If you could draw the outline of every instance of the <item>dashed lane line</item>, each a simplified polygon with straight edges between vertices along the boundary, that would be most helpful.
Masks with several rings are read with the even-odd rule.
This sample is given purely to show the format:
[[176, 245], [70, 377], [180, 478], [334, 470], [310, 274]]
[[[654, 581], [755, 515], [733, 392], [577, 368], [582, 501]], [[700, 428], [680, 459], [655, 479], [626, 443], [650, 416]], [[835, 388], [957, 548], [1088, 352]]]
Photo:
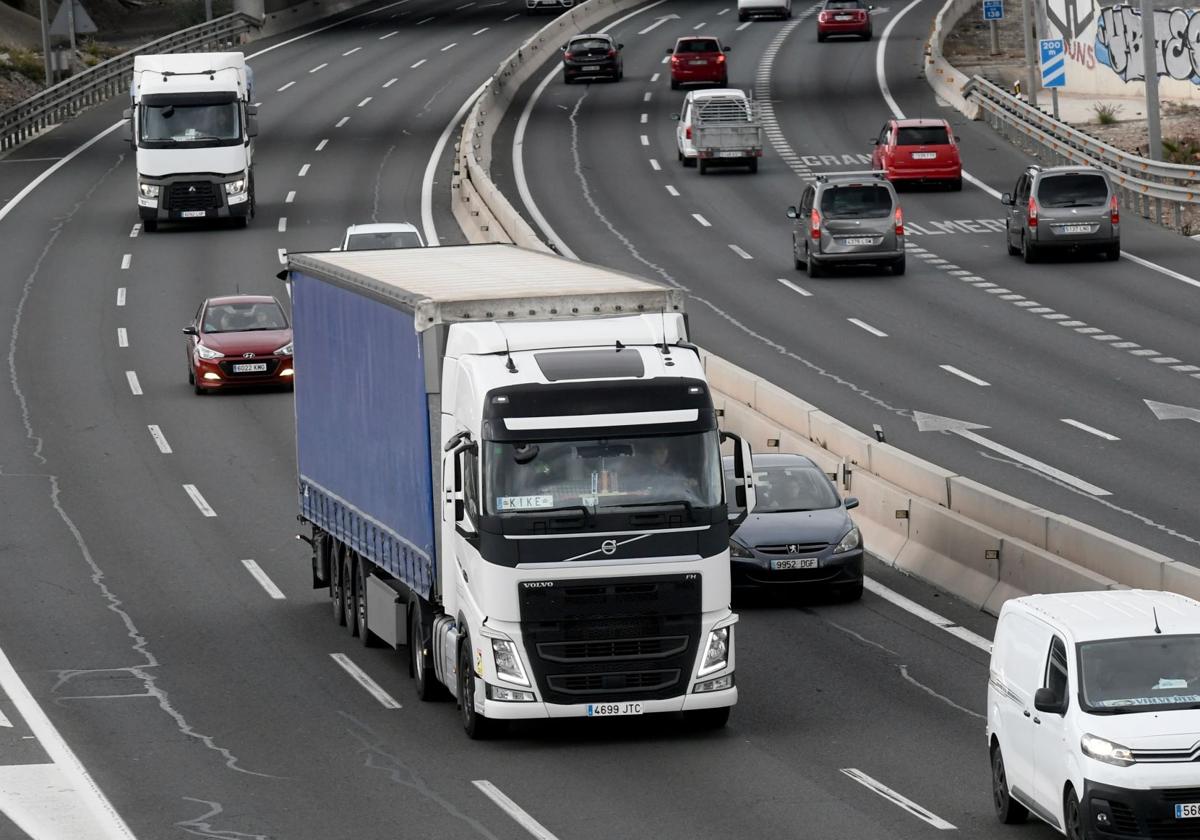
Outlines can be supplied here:
[[163, 454], [172, 454], [173, 451], [160, 427], [154, 424], [149, 424], [147, 428], [159, 451]]
[[943, 364], [938, 366], [943, 370], [951, 374], [961, 378], [978, 386], [985, 387], [989, 387], [990, 383], [972, 375], [952, 365], [947, 364]]
[[323, 63], [315, 67], [314, 67], [308, 71], [311, 74], [315, 73], [323, 69], [328, 66], [328, 63]]
[[558, 840], [558, 838], [488, 780], [474, 780], [473, 785], [482, 792], [537, 840]]
[[129, 370], [125, 372], [128, 385], [133, 395], [138, 396], [143, 395], [143, 391], [136, 371]]
[[314, 150], [318, 152], [322, 151], [328, 144], [329, 140], [327, 138], [321, 140], [317, 145]]
[[781, 284], [800, 295], [806, 297], [812, 297], [812, 293], [789, 280], [784, 278], [777, 278], [777, 282]]
[[126, 296], [127, 294], [126, 287], [120, 287], [117, 289], [116, 302], [117, 307], [124, 307], [126, 304]]
[[847, 319], [850, 323], [871, 334], [877, 337], [888, 337], [888, 334], [865, 322], [857, 318], [852, 317]]
[[427, 59], [422, 59], [411, 65], [410, 69], [416, 69], [418, 68], [427, 62]]
[[183, 484], [183, 488], [196, 506], [205, 517], [212, 518], [217, 516], [216, 512], [209, 504], [199, 490], [194, 484]]
[[363, 48], [360, 46], [347, 51], [342, 54], [343, 58], [349, 56], [361, 50]]
[[704, 227], [712, 227], [711, 223], [701, 215], [697, 213], [693, 213], [692, 216], [698, 223]]
[[310, 164], [305, 163], [298, 172], [298, 177], [305, 177], [310, 169]]
[[335, 128], [341, 128], [350, 120], [350, 116], [344, 116], [335, 124]]
[[289, 81], [289, 82], [278, 88], [276, 92], [281, 92], [285, 91], [297, 83], [294, 81]]
[[331, 658], [362, 687], [366, 690], [386, 709], [401, 709], [402, 705], [391, 696], [346, 655], [342, 653], [331, 653]]
[[117, 337], [118, 347], [123, 348], [127, 348], [129, 344], [127, 328], [123, 327], [119, 327], [117, 330]]
[[121, 270], [128, 270], [131, 265], [132, 255], [127, 253], [123, 255], [121, 263]]
[[1106, 440], [1111, 441], [1120, 441], [1119, 437], [1073, 419], [1065, 418], [1061, 418], [1061, 422]]
[[930, 825], [939, 830], [956, 830], [954, 825], [874, 779], [856, 768], [844, 768], [840, 771], [850, 778]]
[[285, 595], [271, 579], [255, 560], [251, 559], [243, 559], [241, 562], [249, 572], [272, 599], [281, 600], [287, 599]]
[[753, 256], [736, 244], [729, 244], [729, 247], [736, 255], [745, 260], [754, 260]]

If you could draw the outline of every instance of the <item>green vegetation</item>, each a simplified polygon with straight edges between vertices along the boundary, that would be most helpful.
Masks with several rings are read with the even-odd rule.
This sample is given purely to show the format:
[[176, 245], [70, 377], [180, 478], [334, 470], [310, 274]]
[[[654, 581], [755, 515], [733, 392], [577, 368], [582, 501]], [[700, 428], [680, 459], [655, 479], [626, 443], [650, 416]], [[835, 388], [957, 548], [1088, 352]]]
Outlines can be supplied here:
[[1098, 122], [1102, 125], [1111, 125], [1118, 122], [1118, 115], [1121, 109], [1121, 105], [1114, 105], [1103, 103], [1097, 103], [1093, 108], [1096, 114]]
[[42, 84], [45, 77], [43, 62], [40, 55], [30, 50], [15, 48], [5, 49], [8, 56], [8, 62], [0, 62], [0, 69], [10, 70], [26, 77], [35, 83]]
[[1200, 142], [1195, 138], [1188, 138], [1162, 139], [1164, 158], [1167, 162], [1183, 164], [1193, 164], [1200, 160]]

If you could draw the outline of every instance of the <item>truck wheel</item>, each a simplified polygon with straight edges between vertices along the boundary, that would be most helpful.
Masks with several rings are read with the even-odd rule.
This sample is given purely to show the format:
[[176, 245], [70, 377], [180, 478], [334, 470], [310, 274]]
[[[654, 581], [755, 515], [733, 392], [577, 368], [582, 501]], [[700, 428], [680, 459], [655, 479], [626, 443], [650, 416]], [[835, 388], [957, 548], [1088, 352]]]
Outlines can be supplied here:
[[730, 717], [731, 707], [725, 707], [696, 710], [684, 712], [684, 720], [691, 729], [706, 731], [717, 730], [725, 727]]
[[355, 564], [353, 553], [347, 549], [342, 552], [341, 576], [342, 586], [341, 585], [343, 608], [345, 615], [345, 624], [348, 628], [351, 636], [357, 636], [359, 632], [357, 616], [355, 577]]
[[672, 90], [679, 90], [680, 86], [679, 82], [673, 79], [672, 79], [670, 84]]
[[248, 225], [249, 217], [248, 216], [238, 216], [233, 218], [234, 227], [238, 229], [245, 229]]
[[698, 171], [700, 175], [705, 175], [707, 171], [708, 167], [708, 160], [703, 158], [699, 158], [697, 162]]
[[415, 680], [417, 698], [425, 703], [442, 699], [445, 695], [445, 690], [436, 677], [431, 656], [424, 643], [420, 606], [415, 603], [410, 610], [408, 642], [410, 674]]
[[753, 174], [757, 173], [758, 169], [758, 158], [751, 158], [748, 163], [748, 167], [749, 173]]
[[158, 221], [155, 219], [143, 220], [143, 231], [150, 233], [158, 232]]
[[329, 593], [333, 608], [334, 619], [339, 626], [345, 626], [346, 620], [345, 599], [343, 595], [342, 559], [345, 552], [344, 546], [338, 545], [333, 552], [330, 569]]
[[359, 631], [359, 637], [363, 647], [373, 647], [377, 646], [376, 636], [370, 631], [367, 595], [367, 588], [368, 564], [362, 557], [356, 556], [355, 566], [356, 572], [355, 583], [356, 607], [357, 605], [356, 620]]
[[489, 719], [475, 710], [474, 703], [475, 674], [471, 659], [471, 649], [470, 638], [468, 637], [461, 642], [458, 659], [458, 691], [461, 716], [466, 734], [473, 740], [486, 740], [497, 733], [497, 722]]

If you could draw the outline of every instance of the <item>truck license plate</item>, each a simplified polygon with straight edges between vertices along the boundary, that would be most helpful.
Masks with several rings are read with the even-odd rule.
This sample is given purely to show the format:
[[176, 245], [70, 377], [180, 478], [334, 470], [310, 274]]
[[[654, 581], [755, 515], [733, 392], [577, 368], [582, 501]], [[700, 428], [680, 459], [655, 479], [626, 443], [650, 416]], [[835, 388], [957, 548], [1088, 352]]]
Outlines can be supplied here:
[[1063, 225], [1061, 229], [1064, 234], [1084, 234], [1091, 233], [1091, 225], [1087, 224], [1069, 224], [1067, 225]]
[[719, 153], [719, 157], [726, 158], [737, 158], [745, 156], [744, 151], [722, 151]]
[[641, 715], [644, 711], [643, 704], [639, 702], [626, 702], [622, 703], [589, 704], [587, 708], [588, 717], [601, 716], [612, 716]]
[[786, 559], [771, 560], [771, 569], [776, 570], [815, 569], [819, 566], [818, 558], [790, 558]]
[[914, 152], [911, 157], [915, 160], [924, 160], [935, 159], [937, 156], [935, 152]]
[[265, 372], [267, 367], [265, 362], [262, 363], [238, 363], [233, 365], [233, 372], [238, 373]]
[[180, 215], [183, 218], [202, 218], [207, 215], [206, 211], [200, 210], [192, 210], [188, 211], [182, 211]]
[[1188, 803], [1184, 804], [1175, 804], [1175, 815], [1177, 819], [1190, 818], [1196, 818], [1200, 817], [1200, 803]]

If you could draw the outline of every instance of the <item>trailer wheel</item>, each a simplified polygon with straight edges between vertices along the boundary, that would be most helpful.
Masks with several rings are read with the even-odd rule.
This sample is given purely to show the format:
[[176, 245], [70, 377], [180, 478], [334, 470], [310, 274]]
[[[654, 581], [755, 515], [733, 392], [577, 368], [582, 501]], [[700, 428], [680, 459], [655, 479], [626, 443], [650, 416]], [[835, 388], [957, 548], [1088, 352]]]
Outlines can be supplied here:
[[360, 640], [363, 647], [377, 647], [377, 638], [370, 630], [368, 611], [367, 588], [368, 564], [362, 557], [356, 555], [355, 566], [356, 571], [355, 582], [356, 606], [357, 604], [356, 621], [358, 627]]
[[345, 624], [349, 629], [351, 636], [357, 636], [359, 632], [356, 599], [356, 565], [352, 550], [343, 550], [341, 569], [343, 611], [345, 612]]
[[441, 699], [445, 696], [445, 692], [434, 671], [431, 655], [425, 644], [423, 636], [420, 606], [415, 603], [410, 611], [408, 640], [410, 675], [415, 679], [417, 698], [425, 703]]
[[339, 626], [346, 626], [346, 614], [342, 571], [343, 557], [345, 553], [345, 547], [339, 544], [334, 548], [330, 568], [329, 592], [333, 608], [334, 619]]
[[465, 732], [473, 740], [485, 740], [494, 736], [498, 729], [498, 723], [477, 712], [474, 707], [475, 672], [471, 659], [471, 648], [470, 637], [465, 637], [459, 647], [458, 668], [459, 705]]

